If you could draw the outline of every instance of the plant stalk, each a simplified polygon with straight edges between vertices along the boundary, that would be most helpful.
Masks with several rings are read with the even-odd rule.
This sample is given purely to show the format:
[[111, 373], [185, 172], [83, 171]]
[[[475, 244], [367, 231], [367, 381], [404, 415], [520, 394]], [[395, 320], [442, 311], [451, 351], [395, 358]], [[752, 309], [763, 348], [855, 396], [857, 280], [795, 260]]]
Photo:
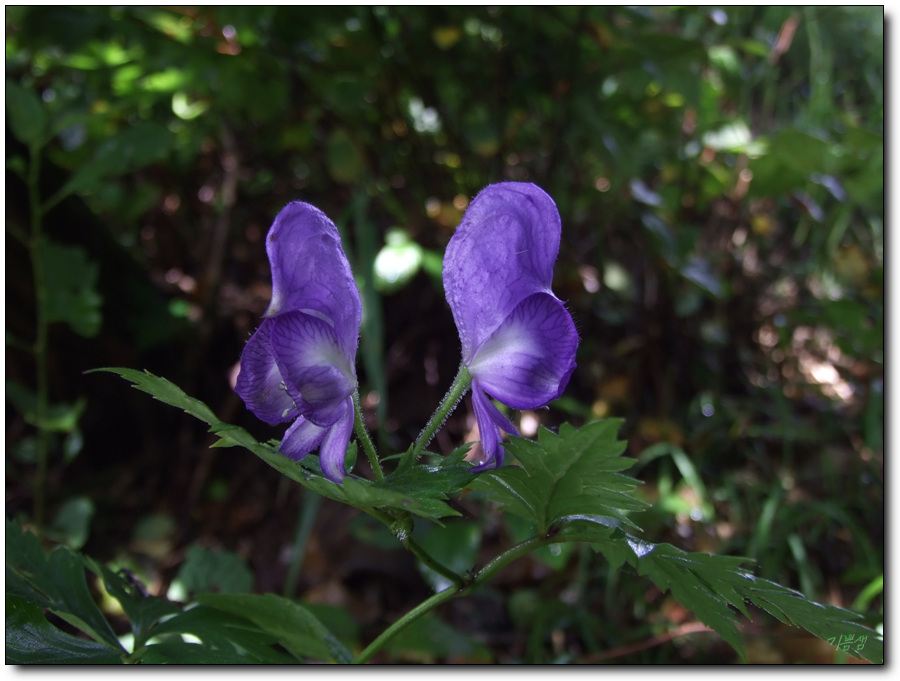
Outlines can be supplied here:
[[376, 480], [380, 482], [384, 479], [383, 471], [373, 442], [365, 426], [358, 391], [353, 393], [354, 415], [354, 429], [357, 436], [362, 445], [374, 473]]
[[39, 192], [40, 162], [40, 153], [37, 144], [30, 144], [29, 149], [30, 160], [28, 178], [28, 190], [31, 221], [29, 247], [31, 257], [35, 295], [35, 309], [36, 323], [35, 338], [32, 349], [35, 360], [36, 374], [36, 414], [37, 442], [36, 453], [37, 467], [34, 490], [34, 523], [39, 530], [43, 529], [46, 500], [46, 487], [48, 474], [49, 442], [49, 432], [46, 427], [49, 404], [48, 343], [46, 274], [44, 270], [42, 221], [44, 210], [41, 204]]
[[441, 427], [470, 387], [472, 382], [472, 378], [466, 366], [461, 364], [458, 372], [449, 390], [425, 427], [421, 432], [413, 446], [406, 452], [401, 460], [399, 468], [404, 470], [412, 467], [424, 452], [425, 448], [435, 434]]
[[575, 541], [596, 541], [596, 534], [572, 532], [550, 536], [540, 536], [529, 539], [514, 546], [497, 556], [471, 577], [455, 587], [450, 587], [428, 598], [393, 623], [353, 659], [353, 664], [362, 664], [367, 662], [392, 638], [404, 628], [445, 602], [468, 595], [488, 581], [499, 571], [515, 560], [545, 545]]

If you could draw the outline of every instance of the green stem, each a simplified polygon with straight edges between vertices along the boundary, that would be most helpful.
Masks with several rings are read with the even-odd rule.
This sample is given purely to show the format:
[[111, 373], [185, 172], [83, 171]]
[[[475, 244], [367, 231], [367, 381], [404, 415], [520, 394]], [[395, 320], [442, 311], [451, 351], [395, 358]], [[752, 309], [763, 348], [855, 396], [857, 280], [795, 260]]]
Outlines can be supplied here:
[[425, 448], [435, 434], [440, 428], [468, 390], [471, 385], [472, 379], [465, 365], [461, 364], [458, 372], [450, 388], [428, 423], [422, 431], [411, 449], [407, 451], [401, 461], [399, 468], [402, 470], [412, 467], [423, 453]]
[[354, 414], [354, 428], [358, 438], [362, 444], [364, 450], [372, 468], [377, 481], [382, 481], [384, 477], [382, 469], [373, 443], [365, 425], [361, 409], [358, 391], [353, 394]]
[[466, 579], [441, 563], [432, 557], [420, 546], [412, 539], [408, 537], [403, 540], [404, 546], [418, 558], [424, 565], [447, 579], [458, 588], [465, 585]]
[[576, 541], [596, 541], [596, 534], [574, 532], [550, 536], [534, 537], [510, 548], [492, 560], [473, 576], [454, 587], [449, 588], [430, 597], [398, 619], [383, 632], [354, 659], [353, 664], [362, 664], [367, 662], [392, 638], [404, 628], [440, 605], [453, 599], [469, 595], [488, 581], [499, 571], [515, 560], [545, 545]]
[[322, 497], [311, 490], [305, 489], [304, 498], [298, 520], [298, 525], [289, 566], [283, 589], [283, 596], [289, 598], [293, 596], [296, 590], [299, 574], [305, 551], [306, 544], [316, 516]]
[[395, 622], [383, 632], [353, 660], [353, 664], [363, 664], [367, 662], [394, 636], [405, 627], [429, 612], [439, 605], [460, 595], [460, 591], [451, 587], [428, 598]]
[[39, 190], [40, 158], [39, 148], [33, 144], [29, 147], [30, 161], [28, 179], [28, 189], [31, 220], [31, 230], [29, 246], [32, 263], [35, 297], [36, 332], [33, 347], [36, 369], [37, 468], [34, 493], [34, 518], [36, 526], [41, 530], [44, 520], [46, 484], [48, 472], [49, 442], [49, 432], [46, 427], [49, 396], [48, 359], [47, 355], [48, 343], [48, 325], [46, 317], [46, 280], [42, 255], [43, 251], [42, 219], [44, 210], [40, 202]]

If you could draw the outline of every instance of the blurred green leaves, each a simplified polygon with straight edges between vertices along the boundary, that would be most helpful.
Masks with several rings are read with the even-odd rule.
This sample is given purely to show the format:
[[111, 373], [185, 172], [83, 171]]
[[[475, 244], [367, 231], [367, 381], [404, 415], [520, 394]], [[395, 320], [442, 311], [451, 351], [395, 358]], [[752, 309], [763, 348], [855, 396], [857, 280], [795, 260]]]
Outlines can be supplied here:
[[21, 141], [27, 145], [35, 145], [41, 142], [45, 131], [46, 119], [44, 109], [40, 100], [34, 93], [26, 89], [8, 77], [5, 84], [6, 92], [6, 107], [13, 134]]
[[99, 270], [97, 264], [89, 260], [86, 252], [83, 248], [60, 244], [46, 239], [41, 241], [36, 256], [42, 260], [47, 296], [45, 300], [45, 318], [47, 322], [65, 322], [79, 335], [90, 338], [98, 334], [102, 319], [101, 312], [102, 298], [97, 289]]
[[[114, 572], [106, 566], [59, 546], [47, 556], [33, 533], [23, 531], [14, 521], [6, 520], [6, 660], [8, 664], [115, 664], [124, 662], [194, 664], [287, 663], [310, 660], [346, 663], [353, 659], [349, 651], [313, 613], [297, 603], [271, 594], [263, 596], [246, 594], [204, 593], [186, 607], [151, 595], [126, 571]], [[108, 594], [118, 601], [131, 624], [134, 650], [125, 650], [91, 595], [86, 580], [86, 569], [100, 578]], [[51, 612], [91, 638], [77, 638], [48, 621], [45, 611]]]

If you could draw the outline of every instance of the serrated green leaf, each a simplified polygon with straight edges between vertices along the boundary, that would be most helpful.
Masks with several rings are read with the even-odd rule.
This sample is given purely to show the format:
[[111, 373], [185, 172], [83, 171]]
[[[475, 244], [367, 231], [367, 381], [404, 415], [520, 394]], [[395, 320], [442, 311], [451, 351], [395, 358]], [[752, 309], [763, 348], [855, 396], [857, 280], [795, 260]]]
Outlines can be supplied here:
[[377, 483], [348, 477], [344, 479], [342, 486], [346, 495], [347, 502], [359, 508], [393, 508], [400, 509], [424, 518], [433, 519], [460, 514], [440, 499], [426, 494], [420, 495], [407, 494], [403, 491], [393, 489], [389, 483]]
[[218, 424], [219, 420], [208, 406], [202, 402], [189, 396], [181, 389], [166, 379], [154, 375], [147, 371], [140, 371], [128, 368], [105, 367], [91, 370], [85, 373], [106, 372], [115, 373], [132, 382], [133, 387], [149, 394], [159, 401], [181, 409], [189, 414], [210, 425]]
[[[284, 475], [321, 495], [365, 511], [378, 508], [397, 508], [430, 520], [460, 514], [444, 501], [450, 491], [458, 490], [472, 474], [460, 460], [452, 459], [446, 465], [414, 467], [404, 475], [378, 482], [347, 477], [340, 486], [323, 476], [316, 457], [306, 457], [300, 462], [289, 459], [270, 445], [259, 442], [243, 428], [219, 421], [210, 408], [202, 402], [189, 396], [168, 380], [149, 373], [127, 368], [99, 368], [88, 373], [104, 371], [117, 374], [134, 384], [136, 388], [151, 395], [158, 400], [180, 409], [205, 422], [220, 439], [212, 446], [217, 447], [239, 446], [249, 450]], [[426, 474], [435, 473], [433, 479]]]
[[540, 429], [537, 442], [520, 438], [511, 438], [506, 449], [520, 462], [521, 466], [507, 466], [483, 473], [470, 485], [474, 489], [484, 489], [497, 501], [505, 505], [509, 511], [535, 522], [541, 535], [565, 518], [578, 517], [608, 517], [635, 527], [625, 513], [645, 508], [646, 504], [631, 494], [639, 482], [617, 472], [630, 467], [634, 461], [620, 456], [626, 445], [615, 437], [622, 420], [608, 419], [589, 424], [578, 430], [565, 423], [557, 435], [544, 428]]
[[774, 615], [779, 612], [787, 619], [787, 623], [801, 627], [825, 641], [843, 636], [865, 637], [865, 643], [861, 650], [854, 647], [847, 651], [857, 657], [862, 657], [876, 664], [884, 664], [883, 640], [877, 632], [859, 623], [861, 615], [835, 606], [820, 604], [809, 600], [801, 593], [767, 580], [751, 578], [746, 598], [761, 608]]
[[822, 605], [811, 601], [798, 592], [769, 581], [756, 578], [742, 566], [747, 562], [745, 558], [686, 552], [669, 544], [652, 544], [617, 530], [606, 538], [598, 536], [595, 545], [615, 567], [627, 562], [636, 568], [638, 574], [647, 577], [663, 590], [668, 590], [684, 607], [693, 611], [701, 621], [714, 630], [743, 656], [742, 644], [737, 626], [738, 611], [749, 618], [746, 602], [753, 603], [786, 624], [800, 627], [825, 641], [841, 636], [865, 637], [863, 650], [851, 650], [847, 652], [879, 664], [883, 663], [883, 641], [876, 632], [858, 623], [858, 614], [832, 606]]
[[61, 631], [47, 621], [40, 606], [21, 597], [6, 595], [6, 664], [122, 664], [124, 651], [120, 648], [111, 646], [104, 643], [82, 639]]
[[257, 595], [205, 594], [197, 598], [199, 602], [209, 607], [246, 618], [262, 631], [272, 636], [286, 649], [299, 658], [306, 657], [346, 664], [352, 661], [353, 656], [343, 645], [312, 613], [297, 603], [273, 594]]

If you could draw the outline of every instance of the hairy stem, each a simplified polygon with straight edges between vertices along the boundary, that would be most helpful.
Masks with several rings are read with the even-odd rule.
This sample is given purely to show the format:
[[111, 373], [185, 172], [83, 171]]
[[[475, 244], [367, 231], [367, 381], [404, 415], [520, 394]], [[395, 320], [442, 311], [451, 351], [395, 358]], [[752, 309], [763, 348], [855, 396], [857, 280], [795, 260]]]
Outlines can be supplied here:
[[377, 481], [382, 481], [384, 477], [380, 462], [372, 440], [365, 426], [358, 391], [353, 393], [354, 415], [354, 429], [358, 438], [361, 443], [372, 468], [374, 474]]
[[405, 469], [411, 467], [423, 453], [424, 449], [458, 404], [461, 399], [471, 386], [472, 379], [465, 365], [461, 364], [458, 372], [449, 390], [425, 427], [421, 432], [413, 446], [401, 459], [400, 468]]

